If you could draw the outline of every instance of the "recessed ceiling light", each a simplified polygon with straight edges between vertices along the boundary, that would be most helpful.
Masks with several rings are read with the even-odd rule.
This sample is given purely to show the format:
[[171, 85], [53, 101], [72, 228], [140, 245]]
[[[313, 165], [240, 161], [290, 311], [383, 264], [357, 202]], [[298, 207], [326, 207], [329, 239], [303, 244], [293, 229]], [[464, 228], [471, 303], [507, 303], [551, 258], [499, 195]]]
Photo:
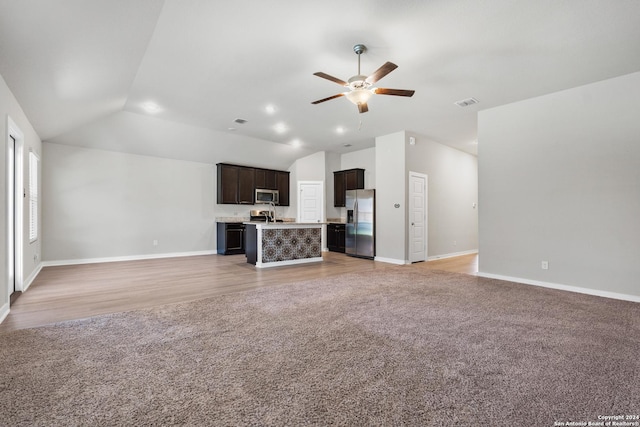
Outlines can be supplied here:
[[234, 131], [237, 129], [234, 127], [229, 127], [228, 130], [230, 131]]
[[248, 122], [248, 120], [240, 118], [237, 118], [233, 121], [236, 123], [240, 124], [244, 124]]
[[345, 132], [345, 128], [341, 126], [338, 126], [336, 129], [336, 133], [340, 134], [344, 134]]
[[269, 114], [274, 114], [277, 110], [276, 106], [272, 104], [268, 104], [265, 108], [265, 111]]
[[302, 145], [302, 143], [299, 139], [296, 139], [292, 140], [290, 144], [295, 147], [298, 147]]
[[281, 134], [286, 132], [288, 129], [286, 125], [284, 123], [280, 122], [281, 123], [277, 123], [274, 127], [274, 129], [276, 132]]
[[346, 143], [342, 145], [345, 147], [351, 147], [352, 145], [353, 144]]
[[145, 102], [142, 106], [142, 107], [146, 113], [152, 114], [156, 113], [160, 111], [160, 107], [155, 103], [150, 101], [149, 102]]

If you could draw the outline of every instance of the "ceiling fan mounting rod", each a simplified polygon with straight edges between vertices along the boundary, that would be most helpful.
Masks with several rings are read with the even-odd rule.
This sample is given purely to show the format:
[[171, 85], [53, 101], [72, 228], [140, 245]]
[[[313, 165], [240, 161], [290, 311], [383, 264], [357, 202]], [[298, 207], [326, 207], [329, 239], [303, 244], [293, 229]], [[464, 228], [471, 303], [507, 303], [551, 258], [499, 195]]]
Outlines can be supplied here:
[[358, 55], [358, 75], [360, 75], [361, 74], [360, 69], [360, 55], [364, 52], [366, 51], [366, 46], [362, 44], [355, 44], [353, 48], [354, 52]]

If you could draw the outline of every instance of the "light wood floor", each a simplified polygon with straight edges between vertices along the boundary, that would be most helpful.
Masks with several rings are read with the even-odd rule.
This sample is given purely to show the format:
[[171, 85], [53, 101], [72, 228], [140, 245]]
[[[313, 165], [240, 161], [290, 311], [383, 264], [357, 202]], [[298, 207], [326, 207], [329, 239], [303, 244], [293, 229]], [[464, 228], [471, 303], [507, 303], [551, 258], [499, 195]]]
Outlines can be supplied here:
[[[390, 264], [350, 257], [343, 254], [329, 252], [324, 254], [324, 262], [303, 265], [258, 269], [246, 263], [245, 255], [220, 256], [215, 255], [66, 266], [44, 267], [25, 294], [20, 295], [11, 306], [11, 311], [0, 327], [0, 333], [18, 329], [28, 328], [67, 320], [80, 319], [97, 315], [131, 310], [199, 299], [255, 288], [290, 283], [313, 278], [334, 276], [354, 272], [397, 267]], [[413, 264], [402, 268], [437, 269], [468, 274], [477, 274], [477, 253], [457, 257]]]

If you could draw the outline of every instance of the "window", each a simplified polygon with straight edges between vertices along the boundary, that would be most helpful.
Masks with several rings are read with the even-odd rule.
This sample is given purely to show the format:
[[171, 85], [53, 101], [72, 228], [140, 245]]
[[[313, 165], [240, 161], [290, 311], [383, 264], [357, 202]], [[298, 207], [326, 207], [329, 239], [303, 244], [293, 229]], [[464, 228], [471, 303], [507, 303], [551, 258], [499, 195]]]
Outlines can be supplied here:
[[39, 160], [36, 154], [32, 150], [29, 153], [29, 234], [30, 242], [34, 242], [38, 237], [38, 198], [39, 194], [38, 181], [38, 168]]

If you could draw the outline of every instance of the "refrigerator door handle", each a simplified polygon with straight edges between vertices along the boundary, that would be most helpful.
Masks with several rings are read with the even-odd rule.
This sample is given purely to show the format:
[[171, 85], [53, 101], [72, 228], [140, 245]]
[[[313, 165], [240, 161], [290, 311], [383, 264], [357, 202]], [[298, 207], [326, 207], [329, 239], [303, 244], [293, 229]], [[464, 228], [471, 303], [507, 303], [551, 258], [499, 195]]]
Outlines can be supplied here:
[[358, 200], [356, 196], [354, 204], [354, 223], [356, 224], [356, 228], [357, 227], [359, 219], [358, 218], [359, 214], [358, 209]]

